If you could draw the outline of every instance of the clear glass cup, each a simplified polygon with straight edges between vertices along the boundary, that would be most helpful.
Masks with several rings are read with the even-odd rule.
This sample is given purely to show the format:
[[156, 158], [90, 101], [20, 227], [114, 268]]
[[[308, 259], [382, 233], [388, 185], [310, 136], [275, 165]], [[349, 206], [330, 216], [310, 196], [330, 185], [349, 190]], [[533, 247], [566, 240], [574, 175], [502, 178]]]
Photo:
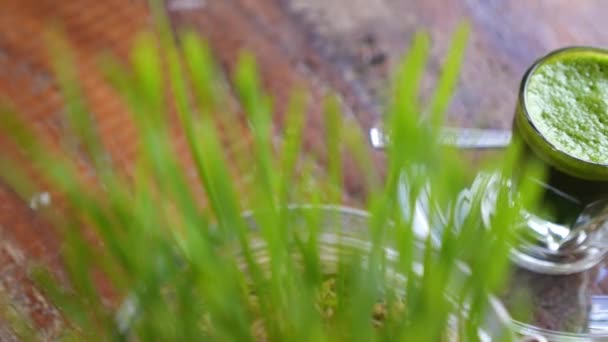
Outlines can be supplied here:
[[[547, 169], [547, 178], [541, 184], [543, 190], [540, 207], [530, 208], [523, 213], [524, 223], [532, 238], [513, 248], [514, 270], [506, 290], [500, 297], [510, 313], [515, 331], [524, 336], [538, 336], [538, 341], [608, 341], [608, 243], [604, 237], [608, 228], [608, 222], [606, 217], [608, 186], [608, 165], [587, 161], [560, 150], [541, 134], [528, 113], [527, 92], [528, 82], [539, 66], [548, 61], [557, 61], [565, 56], [570, 58], [582, 55], [597, 56], [608, 59], [608, 51], [590, 47], [570, 47], [554, 51], [539, 59], [531, 66], [522, 78], [513, 126], [513, 140], [524, 147], [523, 161], [541, 163]], [[485, 214], [490, 215], [493, 207], [492, 190], [488, 188]]]

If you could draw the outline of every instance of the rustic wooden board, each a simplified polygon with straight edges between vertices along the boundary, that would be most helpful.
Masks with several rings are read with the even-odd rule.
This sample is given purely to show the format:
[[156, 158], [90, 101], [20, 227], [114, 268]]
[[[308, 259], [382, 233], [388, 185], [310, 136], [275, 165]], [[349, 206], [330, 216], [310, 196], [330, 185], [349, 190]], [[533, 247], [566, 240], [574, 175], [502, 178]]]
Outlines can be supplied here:
[[[277, 98], [277, 123], [281, 123], [281, 115], [292, 87], [301, 86], [310, 90], [315, 100], [310, 108], [306, 139], [307, 152], [319, 155], [319, 160], [323, 163], [323, 122], [318, 100], [331, 88], [342, 96], [347, 117], [357, 120], [364, 132], [378, 121], [382, 111], [382, 97], [390, 71], [398, 61], [416, 30], [427, 30], [432, 38], [432, 58], [424, 88], [430, 89], [437, 74], [451, 33], [462, 18], [471, 24], [472, 32], [458, 90], [450, 108], [449, 121], [455, 125], [500, 128], [509, 128], [520, 77], [534, 59], [553, 49], [567, 45], [586, 45], [608, 46], [608, 22], [603, 17], [608, 11], [608, 2], [600, 0], [573, 1], [569, 0], [453, 0], [168, 0], [167, 7], [176, 28], [191, 27], [207, 37], [223, 67], [230, 73], [240, 50], [247, 49], [257, 55], [266, 88]], [[60, 21], [78, 52], [78, 59], [84, 66], [85, 87], [103, 128], [105, 140], [119, 162], [126, 168], [136, 151], [124, 109], [113, 93], [100, 83], [100, 74], [89, 68], [97, 53], [108, 50], [125, 59], [133, 35], [148, 21], [146, 7], [136, 1], [34, 1], [0, 0], [0, 97], [10, 98], [44, 135], [57, 141], [61, 136], [60, 102], [49, 68], [41, 37], [48, 24]], [[44, 221], [9, 189], [0, 187], [0, 284], [15, 302], [25, 308], [46, 336], [52, 336], [58, 321], [57, 315], [40, 296], [25, 272], [28, 260], [48, 260], [55, 263], [59, 244]], [[347, 167], [346, 182], [350, 203], [361, 203], [365, 196], [365, 189], [358, 173]], [[10, 336], [4, 325], [0, 322], [0, 336]], [[382, 168], [382, 154], [376, 154], [378, 168]]]
[[388, 73], [406, 50], [413, 34], [418, 30], [428, 31], [432, 39], [432, 59], [429, 65], [430, 76], [425, 82], [426, 89], [430, 87], [440, 67], [441, 59], [447, 49], [451, 33], [460, 21], [465, 20], [471, 25], [472, 31], [460, 81], [460, 85], [450, 109], [450, 122], [464, 126], [504, 128], [509, 128], [521, 76], [535, 59], [554, 49], [572, 45], [589, 45], [608, 47], [608, 22], [600, 17], [608, 11], [608, 3], [601, 0], [578, 1], [562, 0], [513, 0], [509, 1], [493, 0], [460, 0], [454, 1], [432, 0], [418, 1], [396, 0], [284, 0], [285, 4], [292, 10], [308, 30], [317, 31], [330, 60], [344, 68], [344, 77], [353, 77], [370, 91], [381, 89]]

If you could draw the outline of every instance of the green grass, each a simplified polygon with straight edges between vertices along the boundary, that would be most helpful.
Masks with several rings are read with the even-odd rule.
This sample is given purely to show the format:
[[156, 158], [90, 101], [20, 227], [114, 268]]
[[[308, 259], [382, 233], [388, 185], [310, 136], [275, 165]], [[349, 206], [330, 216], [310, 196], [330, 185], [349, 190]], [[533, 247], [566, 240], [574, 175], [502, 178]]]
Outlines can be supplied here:
[[[56, 70], [63, 93], [70, 135], [83, 149], [96, 172], [93, 184], [86, 183], [77, 171], [69, 145], [64, 152], [69, 157], [59, 157], [38, 140], [11, 110], [4, 110], [0, 131], [26, 150], [29, 162], [43, 168], [46, 180], [68, 200], [64, 210], [48, 210], [47, 215], [63, 238], [63, 255], [69, 283], [61, 283], [41, 267], [33, 270], [46, 293], [67, 318], [63, 333], [66, 340], [247, 341], [264, 337], [273, 341], [359, 341], [380, 340], [437, 341], [447, 338], [450, 317], [460, 317], [455, 329], [463, 340], [474, 341], [488, 306], [488, 295], [501, 288], [508, 270], [508, 250], [516, 235], [512, 228], [519, 207], [509, 202], [504, 188], [491, 227], [482, 228], [479, 204], [482, 193], [473, 193], [471, 207], [461, 221], [448, 214], [440, 247], [416, 239], [412, 227], [412, 213], [402, 213], [396, 196], [399, 182], [405, 174], [410, 185], [410, 201], [414, 201], [424, 186], [429, 186], [432, 201], [445, 209], [465, 184], [466, 170], [455, 151], [442, 148], [435, 138], [457, 81], [469, 29], [462, 25], [456, 32], [430, 103], [419, 103], [419, 82], [424, 72], [430, 43], [427, 34], [417, 34], [395, 74], [392, 100], [388, 105], [384, 124], [393, 139], [387, 150], [388, 170], [384, 179], [375, 172], [364, 132], [343, 119], [338, 98], [328, 97], [325, 102], [325, 141], [328, 157], [324, 172], [309, 167], [315, 159], [303, 153], [302, 142], [307, 94], [294, 92], [279, 144], [272, 142], [272, 97], [261, 88], [254, 58], [244, 53], [227, 90], [209, 48], [197, 34], [184, 33], [176, 46], [161, 15], [156, 32], [143, 33], [134, 46], [128, 66], [106, 58], [102, 64], [108, 81], [123, 98], [137, 127], [140, 149], [132, 178], [125, 175], [108, 158], [73, 72], [69, 49], [55, 41]], [[340, 204], [343, 193], [342, 155], [352, 154], [370, 190], [367, 207], [370, 215], [363, 223], [350, 225], [322, 210], [289, 210], [291, 204], [318, 206]], [[251, 143], [247, 148], [228, 155], [219, 137], [224, 134], [217, 127], [238, 116], [230, 109], [229, 91], [236, 96], [247, 119]], [[173, 107], [196, 167], [197, 181], [191, 181], [178, 160], [170, 140], [171, 111]], [[21, 172], [23, 165], [3, 156], [1, 178], [26, 197], [37, 186]], [[327, 232], [340, 233], [336, 243], [343, 246], [349, 236], [369, 242], [369, 248], [343, 248], [334, 262], [327, 261], [327, 250], [320, 237]], [[110, 284], [118, 299], [114, 304], [105, 303], [93, 275], [101, 274]], [[472, 274], [462, 280], [456, 261], [468, 262]], [[515, 162], [514, 156], [498, 167], [507, 177]], [[384, 303], [381, 327], [372, 321], [380, 303]], [[390, 260], [384, 249], [389, 246], [399, 254]], [[264, 261], [255, 242], [263, 241]], [[416, 264], [424, 265], [424, 272], [416, 272]]]

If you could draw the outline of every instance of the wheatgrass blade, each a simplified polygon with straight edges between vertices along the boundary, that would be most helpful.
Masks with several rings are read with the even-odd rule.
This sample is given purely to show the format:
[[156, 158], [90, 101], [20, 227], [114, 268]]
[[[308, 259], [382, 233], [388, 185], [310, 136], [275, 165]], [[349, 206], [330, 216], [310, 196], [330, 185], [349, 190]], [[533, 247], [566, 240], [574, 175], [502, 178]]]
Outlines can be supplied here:
[[[426, 144], [423, 133], [420, 129], [417, 93], [424, 69], [428, 52], [428, 36], [418, 33], [414, 37], [408, 52], [398, 67], [394, 81], [392, 102], [389, 108], [387, 120], [390, 133], [393, 138], [387, 150], [389, 167], [385, 188], [386, 198], [395, 201], [397, 197], [396, 189], [403, 176], [408, 183], [409, 189], [409, 213], [402, 213], [406, 215], [404, 223], [396, 227], [411, 231], [414, 217], [414, 204], [425, 182], [415, 169], [421, 158], [419, 150]], [[400, 255], [400, 272], [406, 276], [406, 312], [417, 312], [416, 299], [420, 297], [419, 289], [416, 282], [417, 277], [412, 268], [414, 245], [413, 234], [397, 232], [401, 235], [400, 244], [396, 247]], [[403, 338], [415, 338], [410, 331], [413, 323], [404, 329]], [[414, 319], [409, 318], [406, 322]]]
[[342, 170], [343, 166], [343, 155], [345, 151], [342, 147], [343, 136], [342, 132], [343, 128], [341, 127], [344, 120], [340, 106], [339, 98], [336, 95], [325, 97], [324, 106], [324, 120], [326, 151], [328, 185], [331, 187], [328, 190], [328, 202], [339, 203], [342, 199], [341, 191], [343, 182]]
[[460, 69], [463, 62], [470, 30], [470, 26], [465, 23], [461, 23], [456, 29], [453, 34], [450, 47], [447, 54], [432, 97], [429, 104], [428, 109], [431, 122], [433, 127], [437, 129], [443, 124], [444, 118], [449, 102], [456, 87], [460, 73]]
[[[214, 210], [217, 218], [223, 231], [229, 229], [231, 225], [239, 237], [249, 272], [257, 285], [262, 282], [260, 272], [251, 256], [247, 246], [247, 229], [241, 221], [234, 225], [234, 220], [223, 222], [224, 217], [237, 214], [238, 203], [232, 189], [223, 180], [214, 178], [229, 175], [223, 171], [214, 173], [209, 170], [212, 165], [224, 169], [223, 162], [217, 165], [215, 158], [219, 158], [220, 151], [218, 142], [212, 129], [216, 125], [207, 117], [217, 109], [213, 101], [218, 101], [212, 92], [215, 88], [211, 83], [215, 80], [209, 76], [214, 74], [212, 62], [207, 56], [207, 51], [202, 42], [194, 36], [190, 36], [185, 42], [185, 62], [190, 66], [192, 83], [194, 90], [194, 102], [199, 104], [198, 113], [192, 110], [186, 96], [186, 85], [185, 80], [180, 71], [181, 67], [175, 53], [170, 56], [173, 90], [178, 94], [177, 98], [178, 112], [182, 126], [186, 134], [191, 151], [202, 183], [209, 197], [209, 203]], [[223, 185], [219, 188], [213, 187], [215, 182], [219, 182]], [[227, 204], [229, 205], [228, 212], [221, 208]], [[209, 160], [209, 152], [216, 156]], [[231, 234], [227, 231], [225, 237]], [[228, 321], [228, 319], [219, 317], [223, 320]], [[223, 97], [220, 93], [215, 95]]]

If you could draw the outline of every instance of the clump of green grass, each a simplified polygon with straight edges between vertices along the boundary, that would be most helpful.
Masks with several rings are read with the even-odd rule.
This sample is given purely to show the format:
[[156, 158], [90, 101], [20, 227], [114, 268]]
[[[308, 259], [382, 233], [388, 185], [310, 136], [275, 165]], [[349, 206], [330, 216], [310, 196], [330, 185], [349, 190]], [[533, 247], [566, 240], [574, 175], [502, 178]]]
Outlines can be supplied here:
[[[457, 31], [430, 104], [419, 104], [418, 91], [429, 49], [428, 35], [417, 34], [395, 75], [392, 101], [388, 106], [385, 125], [392, 138], [387, 152], [388, 170], [383, 183], [374, 170], [364, 132], [342, 117], [338, 100], [328, 97], [325, 108], [327, 159], [326, 172], [305, 171], [310, 161], [302, 151], [306, 95], [294, 96], [278, 145], [272, 141], [272, 98], [262, 90], [253, 57], [244, 53], [227, 88], [204, 40], [192, 33], [183, 33], [177, 46], [160, 15], [158, 32], [143, 33], [133, 48], [129, 65], [106, 61], [103, 65], [109, 81], [127, 105], [138, 132], [139, 153], [132, 176], [125, 175], [108, 158], [64, 48], [58, 49], [57, 74], [63, 91], [71, 136], [79, 143], [95, 171], [93, 185], [82, 178], [67, 148], [62, 158], [50, 150], [10, 111], [3, 112], [1, 131], [26, 150], [29, 161], [43, 169], [44, 178], [66, 199], [67, 207], [46, 213], [64, 239], [63, 257], [68, 277], [67, 283], [58, 282], [49, 272], [35, 272], [46, 293], [66, 317], [65, 336], [85, 340], [269, 340], [273, 341], [372, 340], [436, 341], [456, 335], [462, 340], [476, 340], [488, 306], [488, 296], [502, 286], [508, 267], [508, 249], [513, 240], [517, 207], [502, 193], [491, 227], [483, 228], [479, 209], [482, 193], [472, 194], [471, 209], [458, 221], [454, 212], [446, 217], [440, 247], [413, 234], [413, 212], [404, 212], [397, 199], [398, 183], [406, 177], [412, 204], [426, 185], [431, 193], [431, 218], [439, 208], [448, 208], [464, 184], [464, 170], [455, 151], [442, 148], [436, 138], [454, 87], [466, 44], [467, 28], [463, 25]], [[364, 224], [345, 224], [333, 209], [322, 210], [323, 206], [340, 204], [343, 190], [342, 154], [352, 153], [371, 189]], [[227, 157], [218, 127], [227, 116], [233, 118], [229, 95], [234, 93], [247, 117], [250, 148]], [[367, 248], [352, 248], [328, 262], [322, 234], [358, 228], [355, 237], [368, 243]], [[190, 179], [176, 156], [171, 140], [172, 113], [177, 114], [180, 130], [186, 137], [198, 179]], [[16, 161], [3, 159], [2, 178], [26, 197], [36, 186]], [[100, 278], [109, 283], [114, 300], [103, 297], [97, 283]], [[459, 270], [458, 262], [467, 263], [471, 272], [466, 278]], [[515, 159], [508, 157], [499, 170], [510, 170]], [[313, 209], [293, 209], [293, 204], [306, 205]]]

